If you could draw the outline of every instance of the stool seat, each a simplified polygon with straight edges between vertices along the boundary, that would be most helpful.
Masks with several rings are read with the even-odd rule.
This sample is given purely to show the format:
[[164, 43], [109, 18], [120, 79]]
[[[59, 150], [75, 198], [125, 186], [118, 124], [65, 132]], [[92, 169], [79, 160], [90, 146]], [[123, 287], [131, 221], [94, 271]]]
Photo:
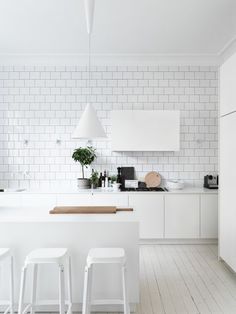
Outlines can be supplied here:
[[50, 263], [54, 263], [58, 264], [62, 263], [67, 256], [67, 254], [68, 250], [65, 248], [40, 248], [32, 251], [27, 255], [26, 260], [26, 264], [41, 264], [46, 263], [46, 264]]
[[5, 257], [10, 256], [10, 249], [8, 248], [0, 248], [0, 260], [4, 259]]
[[89, 252], [87, 258], [87, 262], [89, 265], [94, 264], [98, 264], [105, 263], [110, 264], [108, 263], [123, 264], [126, 262], [125, 252], [123, 248], [91, 248]]

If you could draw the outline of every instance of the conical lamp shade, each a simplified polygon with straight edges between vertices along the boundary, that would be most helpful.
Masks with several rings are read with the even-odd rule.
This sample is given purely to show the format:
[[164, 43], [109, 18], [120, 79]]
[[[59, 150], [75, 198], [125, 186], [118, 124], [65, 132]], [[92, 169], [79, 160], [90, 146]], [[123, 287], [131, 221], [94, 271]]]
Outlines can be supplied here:
[[72, 138], [83, 139], [92, 139], [97, 138], [106, 137], [105, 131], [104, 130], [101, 124], [93, 107], [90, 103], [88, 103], [84, 111], [76, 128], [72, 136]]

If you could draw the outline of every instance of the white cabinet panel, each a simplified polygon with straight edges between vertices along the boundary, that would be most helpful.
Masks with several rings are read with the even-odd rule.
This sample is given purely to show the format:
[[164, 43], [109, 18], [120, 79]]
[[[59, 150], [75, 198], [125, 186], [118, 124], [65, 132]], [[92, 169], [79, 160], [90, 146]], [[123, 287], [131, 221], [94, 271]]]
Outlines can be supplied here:
[[236, 170], [235, 166], [236, 158], [236, 143], [235, 139], [236, 129], [236, 115], [235, 113], [220, 119], [220, 178], [219, 182], [220, 186], [220, 230], [219, 234], [220, 242], [219, 240], [220, 248], [220, 257], [225, 260], [228, 265], [236, 272]]
[[0, 207], [13, 206], [11, 207], [17, 206], [21, 206], [21, 195], [19, 194], [7, 193], [1, 192], [0, 197]]
[[208, 195], [201, 195], [201, 215], [200, 213], [201, 221], [201, 238], [218, 238], [218, 196], [216, 195], [210, 194]]
[[85, 194], [77, 194], [79, 195], [73, 194], [63, 194], [57, 195], [57, 206], [92, 206], [93, 204], [92, 194], [91, 193], [87, 193]]
[[62, 194], [57, 196], [57, 205], [60, 206], [108, 206], [127, 207], [128, 205], [128, 195], [122, 194], [123, 195], [114, 194], [116, 195], [104, 194], [94, 194], [88, 193], [82, 194], [82, 193], [77, 195], [75, 194]]
[[183, 195], [166, 195], [165, 198], [165, 238], [199, 238], [199, 195], [191, 195], [185, 194]]
[[179, 111], [157, 110], [153, 111], [137, 110], [127, 110], [123, 111], [112, 111], [112, 128], [111, 143], [113, 151], [178, 151], [179, 149], [180, 120]]
[[56, 206], [56, 194], [46, 194], [36, 193], [34, 194], [22, 194], [21, 196], [22, 202], [22, 206], [23, 206], [30, 207], [28, 206], [35, 207], [49, 207], [54, 208], [52, 207]]
[[126, 194], [119, 195], [119, 194], [112, 195], [108, 194], [94, 194], [92, 198], [93, 200], [93, 205], [103, 206], [101, 205], [107, 206], [126, 207], [128, 207], [128, 195]]
[[223, 115], [233, 111], [236, 110], [236, 57], [236, 53], [232, 56], [221, 66], [220, 71], [220, 109], [221, 115]]
[[154, 195], [150, 194], [146, 195], [139, 195], [135, 194], [129, 196], [129, 206], [134, 208], [134, 209], [139, 221], [140, 231], [140, 239], [148, 239], [163, 238], [164, 234], [164, 197], [161, 195]]

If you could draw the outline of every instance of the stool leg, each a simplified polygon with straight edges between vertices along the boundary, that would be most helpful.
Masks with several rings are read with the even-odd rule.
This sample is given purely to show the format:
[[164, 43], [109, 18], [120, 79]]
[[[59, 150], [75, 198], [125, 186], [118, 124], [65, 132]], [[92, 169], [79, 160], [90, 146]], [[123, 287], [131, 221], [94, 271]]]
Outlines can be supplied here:
[[59, 265], [59, 313], [61, 314], [65, 314], [65, 288], [64, 271], [64, 265]]
[[130, 314], [130, 310], [129, 305], [127, 289], [127, 281], [126, 266], [124, 266], [126, 265], [122, 266], [122, 279], [123, 293], [124, 309], [124, 314]]
[[71, 259], [69, 256], [68, 261], [68, 296], [69, 306], [67, 314], [71, 314], [72, 312], [72, 285], [71, 270]]
[[33, 267], [33, 272], [32, 287], [31, 304], [31, 314], [34, 314], [35, 312], [36, 296], [37, 280], [38, 265], [36, 264], [34, 264]]
[[10, 259], [10, 313], [13, 314], [14, 312], [14, 278], [13, 261], [13, 256], [11, 256]]
[[90, 266], [91, 267], [86, 266], [85, 268], [84, 283], [83, 301], [83, 303], [82, 314], [90, 314], [90, 309], [91, 295], [92, 275], [92, 267]]
[[23, 268], [22, 267], [21, 276], [21, 281], [20, 286], [19, 301], [18, 310], [18, 314], [21, 314], [22, 313], [22, 309], [24, 300], [25, 284], [26, 272], [27, 268], [25, 264]]

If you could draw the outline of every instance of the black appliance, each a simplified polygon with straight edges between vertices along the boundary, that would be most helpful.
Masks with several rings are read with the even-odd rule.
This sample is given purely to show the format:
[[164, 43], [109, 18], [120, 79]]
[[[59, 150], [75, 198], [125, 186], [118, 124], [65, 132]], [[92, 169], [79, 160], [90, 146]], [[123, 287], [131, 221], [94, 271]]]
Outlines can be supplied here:
[[120, 167], [121, 181], [121, 188], [124, 188], [125, 186], [125, 180], [134, 180], [135, 176], [135, 171], [134, 167]]
[[218, 189], [218, 181], [219, 183], [218, 175], [208, 175], [204, 176], [204, 187], [210, 189]]

